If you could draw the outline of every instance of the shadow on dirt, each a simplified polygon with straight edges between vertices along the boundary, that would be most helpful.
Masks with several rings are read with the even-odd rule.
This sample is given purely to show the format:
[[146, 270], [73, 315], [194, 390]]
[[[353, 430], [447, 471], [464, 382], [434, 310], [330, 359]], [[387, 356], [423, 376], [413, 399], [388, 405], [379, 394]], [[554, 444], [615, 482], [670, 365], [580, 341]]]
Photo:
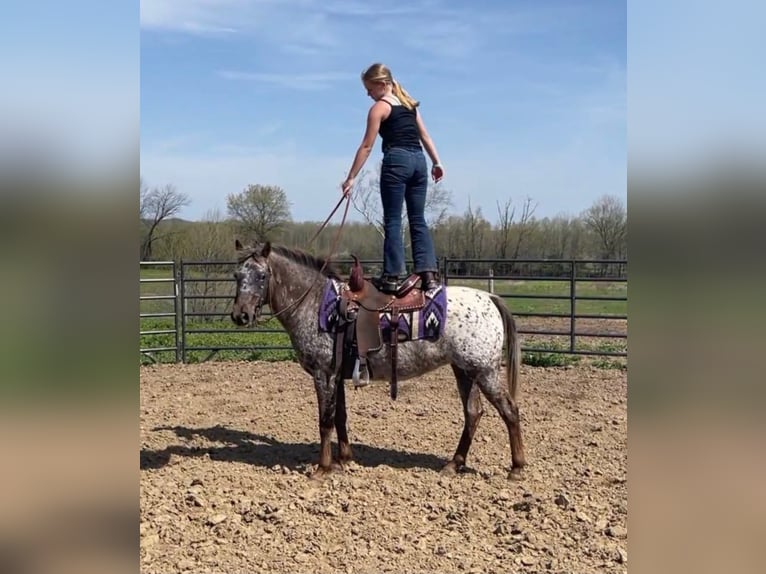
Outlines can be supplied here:
[[[214, 443], [226, 443], [220, 446], [190, 446], [181, 444], [169, 446], [161, 450], [152, 450], [142, 449], [140, 455], [140, 470], [156, 469], [167, 465], [172, 455], [193, 457], [209, 455], [211, 460], [233, 462], [240, 462], [269, 468], [278, 465], [297, 471], [304, 470], [307, 465], [316, 464], [319, 456], [319, 443], [289, 443], [279, 441], [271, 437], [219, 426], [206, 428], [157, 427], [152, 431], [173, 431], [179, 438], [195, 441], [201, 438]], [[424, 468], [439, 471], [448, 460], [433, 455], [381, 448], [352, 443], [355, 462], [361, 466], [373, 467], [385, 464], [394, 468]]]

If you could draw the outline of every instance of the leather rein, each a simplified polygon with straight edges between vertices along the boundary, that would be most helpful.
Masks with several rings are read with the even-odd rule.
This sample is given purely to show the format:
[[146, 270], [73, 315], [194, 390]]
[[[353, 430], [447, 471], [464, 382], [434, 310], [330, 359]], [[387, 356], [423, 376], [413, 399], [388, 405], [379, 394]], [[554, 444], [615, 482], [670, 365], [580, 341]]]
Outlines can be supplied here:
[[[307, 250], [325, 228], [330, 220], [344, 201], [346, 202], [341, 221], [339, 226], [335, 234], [329, 255], [326, 257], [317, 277], [321, 277], [335, 253], [338, 246], [340, 237], [346, 220], [351, 200], [351, 193], [342, 196], [328, 216], [309, 240], [305, 249]], [[271, 315], [272, 317], [276, 317], [289, 310], [296, 308], [305, 298], [314, 286], [316, 282], [316, 278], [297, 299], [280, 311]], [[270, 287], [272, 273], [269, 265], [269, 280], [267, 286], [269, 307], [273, 309], [271, 302], [271, 296], [273, 291]]]

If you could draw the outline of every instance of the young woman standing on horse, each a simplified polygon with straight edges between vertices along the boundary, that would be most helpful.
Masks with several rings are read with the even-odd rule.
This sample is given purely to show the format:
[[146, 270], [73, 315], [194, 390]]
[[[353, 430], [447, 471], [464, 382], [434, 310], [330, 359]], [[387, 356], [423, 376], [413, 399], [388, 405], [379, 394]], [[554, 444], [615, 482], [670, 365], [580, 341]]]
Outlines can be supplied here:
[[393, 77], [389, 68], [381, 63], [374, 63], [362, 75], [362, 81], [367, 93], [375, 102], [369, 109], [365, 133], [342, 188], [344, 195], [350, 194], [357, 176], [370, 154], [377, 135], [381, 134], [383, 157], [380, 179], [380, 190], [384, 219], [383, 274], [376, 283], [380, 290], [389, 293], [397, 291], [399, 277], [405, 275], [405, 256], [401, 230], [402, 208], [406, 201], [415, 273], [421, 276], [422, 288], [429, 291], [440, 285], [436, 279], [437, 265], [432, 239], [425, 220], [425, 207], [428, 182], [428, 173], [423, 147], [432, 160], [431, 177], [438, 183], [444, 174], [436, 148], [427, 131], [418, 109], [419, 102], [413, 99]]

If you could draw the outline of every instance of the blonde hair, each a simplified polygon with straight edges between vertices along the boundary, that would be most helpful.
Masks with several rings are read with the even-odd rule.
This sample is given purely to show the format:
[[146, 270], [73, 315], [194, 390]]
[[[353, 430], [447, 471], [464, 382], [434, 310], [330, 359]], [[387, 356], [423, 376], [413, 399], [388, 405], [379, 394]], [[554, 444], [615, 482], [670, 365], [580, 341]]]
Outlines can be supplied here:
[[374, 63], [366, 70], [361, 74], [362, 82], [377, 82], [390, 83], [392, 86], [392, 92], [406, 108], [412, 110], [418, 106], [419, 102], [412, 97], [393, 77], [390, 69], [382, 63]]

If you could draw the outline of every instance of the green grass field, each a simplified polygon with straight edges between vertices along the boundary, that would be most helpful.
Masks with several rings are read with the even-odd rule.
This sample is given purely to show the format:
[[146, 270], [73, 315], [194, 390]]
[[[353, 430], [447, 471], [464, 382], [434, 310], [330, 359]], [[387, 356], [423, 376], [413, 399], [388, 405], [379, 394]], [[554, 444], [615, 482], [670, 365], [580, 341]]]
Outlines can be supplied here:
[[[570, 313], [570, 283], [566, 281], [519, 281], [496, 279], [494, 283], [494, 293], [505, 296], [519, 295], [548, 297], [552, 295], [563, 299], [529, 298], [510, 298], [505, 300], [512, 312], [543, 313]], [[576, 297], [616, 297], [627, 298], [627, 283], [611, 282], [576, 281]], [[620, 315], [627, 315], [627, 301], [602, 301], [576, 300], [575, 314]], [[463, 280], [449, 277], [448, 285], [462, 285], [484, 290], [490, 290], [489, 280]]]
[[[237, 327], [228, 319], [234, 290], [233, 281], [211, 281], [196, 283], [186, 283], [186, 296], [223, 295], [223, 299], [186, 299], [186, 333], [185, 342], [187, 362], [198, 362], [213, 358], [217, 360], [292, 360], [295, 356], [288, 337], [274, 319], [257, 328], [246, 330]], [[568, 281], [518, 281], [495, 279], [494, 291], [502, 296], [524, 295], [526, 298], [506, 298], [505, 302], [514, 313], [570, 313], [570, 285]], [[546, 366], [566, 365], [586, 360], [599, 366], [613, 368], [624, 368], [627, 362], [622, 357], [592, 357], [546, 352], [568, 349], [568, 337], [556, 336], [522, 336], [522, 346], [540, 350], [524, 352], [524, 361], [528, 364]], [[627, 297], [627, 282], [607, 282], [577, 281], [576, 286], [576, 297]], [[577, 300], [575, 311], [577, 315], [627, 316], [627, 301], [601, 301]], [[617, 351], [625, 352], [628, 340], [623, 339], [577, 338], [577, 350]], [[176, 335], [172, 333], [140, 335], [140, 348], [176, 347]], [[139, 320], [141, 332], [171, 330], [176, 328], [174, 317], [144, 317]], [[141, 296], [173, 296], [174, 284], [154, 281], [141, 283]], [[174, 300], [143, 300], [140, 306], [142, 313], [174, 313]], [[140, 355], [141, 363], [175, 361], [175, 351], [163, 351]], [[166, 279], [172, 277], [170, 269], [141, 268], [141, 279]], [[448, 285], [464, 285], [486, 290], [490, 287], [487, 280], [461, 280], [449, 277]], [[247, 346], [248, 350], [221, 350], [211, 355], [211, 350], [193, 350], [194, 347], [228, 347]], [[220, 313], [222, 316], [195, 316], [187, 313]], [[224, 272], [216, 268], [215, 278], [226, 279]], [[198, 329], [224, 331], [212, 333], [193, 333]], [[187, 273], [187, 277], [205, 277], [198, 273]], [[556, 330], [568, 329], [568, 322], [564, 327], [557, 325]], [[526, 317], [519, 317], [519, 324], [523, 325]], [[563, 299], [536, 298], [555, 296]]]

